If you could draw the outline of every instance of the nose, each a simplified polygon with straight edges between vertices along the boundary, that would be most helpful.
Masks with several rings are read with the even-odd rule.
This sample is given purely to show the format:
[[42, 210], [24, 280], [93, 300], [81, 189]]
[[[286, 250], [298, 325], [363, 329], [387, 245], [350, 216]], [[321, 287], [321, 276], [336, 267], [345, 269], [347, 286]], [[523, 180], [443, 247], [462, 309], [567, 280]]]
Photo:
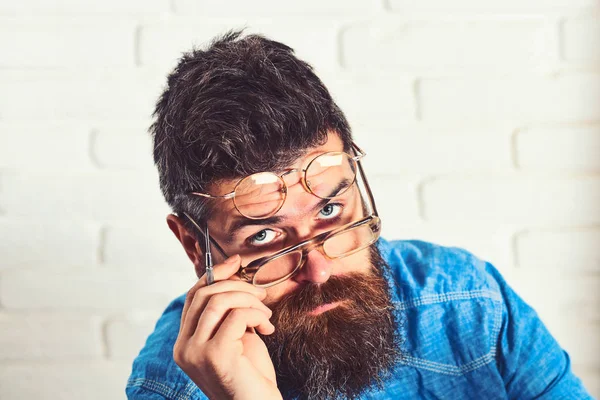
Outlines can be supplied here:
[[332, 273], [333, 261], [328, 259], [318, 250], [313, 250], [308, 253], [304, 266], [302, 268], [293, 279], [300, 283], [324, 283], [329, 279]]

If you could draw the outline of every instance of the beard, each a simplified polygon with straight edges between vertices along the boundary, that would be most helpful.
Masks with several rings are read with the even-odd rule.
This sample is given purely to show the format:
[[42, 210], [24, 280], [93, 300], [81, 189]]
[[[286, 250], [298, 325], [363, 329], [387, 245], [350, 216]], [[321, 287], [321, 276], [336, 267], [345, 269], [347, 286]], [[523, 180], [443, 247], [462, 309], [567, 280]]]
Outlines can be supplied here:
[[[377, 248], [374, 244], [370, 249], [372, 267], [368, 273], [355, 273], [332, 277], [323, 284], [308, 284], [285, 296], [271, 307], [273, 311], [272, 322], [277, 330], [270, 336], [261, 335], [268, 349], [276, 371], [278, 386], [284, 397], [297, 397], [307, 399], [322, 399], [355, 398], [367, 388], [376, 385], [381, 386], [386, 374], [400, 358], [400, 341], [396, 331], [396, 323], [387, 283], [383, 275], [383, 269], [387, 267]], [[316, 307], [333, 302], [340, 302], [337, 307], [317, 315], [310, 314]]]

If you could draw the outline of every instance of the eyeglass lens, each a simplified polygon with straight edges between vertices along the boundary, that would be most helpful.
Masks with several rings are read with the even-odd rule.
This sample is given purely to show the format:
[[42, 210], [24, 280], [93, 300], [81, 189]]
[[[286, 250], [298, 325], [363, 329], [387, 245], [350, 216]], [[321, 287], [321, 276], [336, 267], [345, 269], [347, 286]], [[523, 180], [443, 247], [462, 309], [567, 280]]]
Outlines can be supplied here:
[[[264, 218], [275, 214], [283, 205], [286, 195], [286, 187], [282, 177], [270, 172], [263, 172], [248, 176], [239, 182], [234, 190], [235, 196], [233, 200], [236, 207], [241, 214], [249, 218]], [[356, 168], [355, 161], [346, 153], [333, 152], [320, 155], [310, 162], [305, 171], [306, 186], [315, 196], [326, 199], [331, 198], [344, 193], [353, 184], [356, 174]]]
[[[377, 240], [379, 232], [374, 230], [370, 224], [366, 224], [337, 234], [330, 237], [323, 242], [323, 249], [326, 255], [331, 258], [339, 258], [363, 249], [375, 242]], [[286, 279], [292, 276], [302, 264], [302, 251], [295, 251], [270, 261], [260, 267], [256, 272], [253, 279], [253, 283], [258, 286], [269, 285]]]
[[285, 184], [282, 178], [273, 173], [267, 172], [263, 172], [248, 176], [239, 182], [235, 189], [235, 196], [233, 200], [237, 209], [241, 214], [250, 218], [264, 218], [273, 214], [279, 210], [283, 204], [286, 195], [285, 190]]

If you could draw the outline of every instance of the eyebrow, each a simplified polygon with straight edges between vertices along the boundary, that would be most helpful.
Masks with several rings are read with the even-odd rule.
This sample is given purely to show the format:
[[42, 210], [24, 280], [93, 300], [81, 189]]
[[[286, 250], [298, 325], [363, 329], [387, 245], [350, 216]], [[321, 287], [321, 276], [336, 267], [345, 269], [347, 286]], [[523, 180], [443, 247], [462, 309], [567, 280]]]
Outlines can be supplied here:
[[[226, 241], [229, 245], [233, 242], [233, 238], [238, 231], [246, 226], [269, 225], [274, 225], [282, 222], [289, 218], [275, 215], [270, 217], [259, 219], [251, 219], [240, 216], [233, 221], [227, 232], [227, 237]], [[335, 197], [342, 188], [348, 185], [349, 181], [348, 179], [344, 179], [339, 184], [327, 197], [331, 198], [322, 199], [308, 212], [311, 213], [321, 208], [322, 208], [330, 202], [332, 197]]]

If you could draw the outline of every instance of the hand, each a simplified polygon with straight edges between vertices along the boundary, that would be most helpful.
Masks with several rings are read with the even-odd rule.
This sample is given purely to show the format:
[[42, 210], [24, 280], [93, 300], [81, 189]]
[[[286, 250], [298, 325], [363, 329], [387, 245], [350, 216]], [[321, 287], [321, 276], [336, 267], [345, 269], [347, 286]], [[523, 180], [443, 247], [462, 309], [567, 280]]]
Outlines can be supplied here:
[[239, 270], [241, 260], [239, 256], [234, 256], [214, 266], [215, 284], [206, 287], [206, 274], [188, 291], [183, 309], [179, 334], [174, 347], [174, 361], [210, 399], [282, 399], [281, 395], [277, 388], [275, 370], [264, 343], [254, 330], [266, 335], [273, 333], [275, 328], [269, 320], [272, 314], [271, 310], [261, 302], [266, 296], [265, 290], [254, 286], [246, 282], [229, 279]]

